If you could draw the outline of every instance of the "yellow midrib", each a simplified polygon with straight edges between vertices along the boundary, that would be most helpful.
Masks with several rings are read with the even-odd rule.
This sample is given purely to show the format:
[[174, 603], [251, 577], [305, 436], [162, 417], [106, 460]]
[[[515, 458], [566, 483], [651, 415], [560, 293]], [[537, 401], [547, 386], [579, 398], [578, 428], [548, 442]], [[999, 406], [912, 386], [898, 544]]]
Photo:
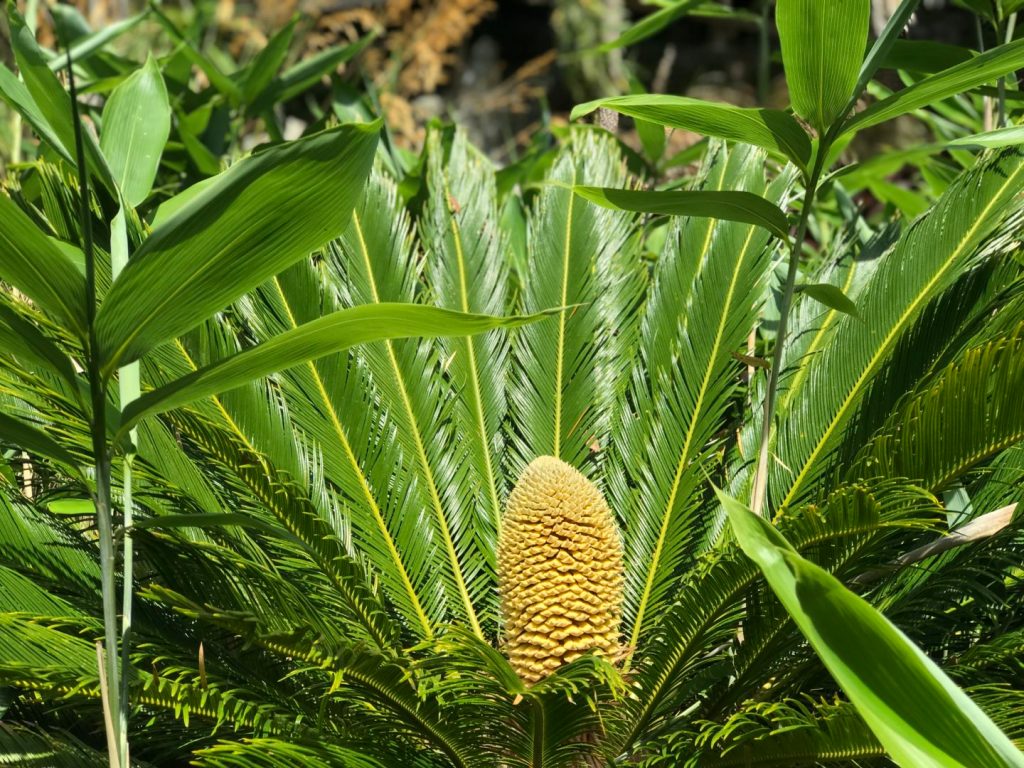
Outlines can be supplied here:
[[[412, 433], [418, 457], [428, 488], [435, 514], [445, 545], [459, 593], [472, 629], [479, 638], [483, 640], [483, 634], [463, 576], [461, 567], [437, 488], [435, 479], [426, 454], [425, 448], [405, 382], [395, 354], [393, 343], [389, 340], [385, 342], [392, 368], [398, 385], [401, 398]], [[380, 300], [370, 258], [358, 212], [353, 211], [352, 221], [360, 246], [374, 303], [380, 303]]]
[[864, 383], [881, 360], [884, 353], [907, 321], [921, 304], [928, 293], [955, 260], [960, 257], [1007, 188], [1012, 184], [1024, 168], [1024, 164], [1020, 164], [1006, 179], [961, 240], [950, 256], [917, 295], [901, 315], [882, 341], [860, 374], [825, 431], [808, 457], [779, 507], [780, 509], [789, 504], [829, 439], [852, 405]]
[[[466, 346], [474, 397], [475, 414], [485, 461], [485, 469], [495, 529], [500, 531], [501, 517], [500, 503], [497, 492], [497, 483], [492, 461], [490, 442], [488, 438], [484, 413], [473, 337], [466, 335], [464, 342]], [[463, 312], [470, 312], [469, 296], [464, 254], [460, 229], [454, 212], [450, 212], [451, 227], [458, 267], [462, 308]], [[445, 194], [451, 199], [446, 185]]]
[[[355, 455], [345, 430], [336, 411], [314, 361], [310, 359], [307, 363], [328, 413], [335, 432], [341, 442], [347, 459], [358, 479], [361, 489], [370, 508], [378, 528], [385, 541], [387, 549], [401, 576], [401, 582], [408, 595], [426, 638], [433, 638], [432, 627], [413, 585], [372, 491]], [[273, 280], [292, 328], [298, 327], [297, 321], [276, 275]]]
[[[554, 408], [555, 414], [553, 456], [560, 458], [561, 440], [563, 371], [566, 323], [566, 314], [564, 309], [568, 299], [568, 285], [571, 249], [572, 222], [575, 194], [570, 190], [564, 237], [563, 262], [560, 305], [563, 309], [559, 314], [559, 327], [556, 357], [556, 378], [554, 395], [555, 399]], [[576, 184], [577, 173], [574, 166], [572, 186]]]
[[[656, 545], [648, 571], [644, 589], [635, 619], [630, 641], [630, 647], [635, 647], [642, 629], [644, 616], [657, 573], [683, 472], [688, 462], [690, 449], [696, 426], [710, 382], [712, 371], [719, 354], [726, 319], [728, 315], [727, 309], [731, 304], [741, 267], [745, 262], [745, 256], [756, 231], [756, 227], [750, 227], [747, 238], [737, 260], [717, 329], [715, 339], [704, 374], [696, 403], [677, 465], [672, 487]], [[705, 245], [705, 250], [714, 228], [713, 221]]]

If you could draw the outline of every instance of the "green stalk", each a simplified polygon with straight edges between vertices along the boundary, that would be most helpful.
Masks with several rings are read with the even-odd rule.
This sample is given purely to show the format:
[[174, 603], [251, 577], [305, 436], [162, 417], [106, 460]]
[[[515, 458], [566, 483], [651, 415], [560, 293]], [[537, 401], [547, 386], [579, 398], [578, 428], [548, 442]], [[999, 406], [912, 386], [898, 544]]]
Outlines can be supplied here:
[[770, 440], [776, 405], [790, 311], [794, 298], [800, 258], [806, 238], [809, 220], [826, 158], [830, 150], [833, 140], [831, 130], [820, 142], [812, 171], [806, 186], [803, 205], [795, 237], [792, 243], [785, 286], [780, 307], [780, 316], [765, 400], [758, 463], [754, 479], [751, 508], [757, 514], [762, 514], [767, 492]]
[[[134, 554], [131, 530], [133, 524], [132, 467], [134, 456], [134, 447], [137, 441], [137, 429], [132, 429], [129, 434], [132, 447], [124, 456], [122, 484], [123, 488], [123, 518], [122, 601], [121, 646], [121, 684], [118, 690], [120, 706], [120, 728], [119, 751], [122, 766], [129, 766], [129, 753], [127, 740], [129, 707], [128, 686], [130, 675], [130, 639], [132, 626], [133, 592], [133, 566]], [[111, 253], [112, 275], [115, 280], [128, 262], [128, 244], [126, 222], [126, 208], [123, 200], [120, 209], [111, 225]], [[118, 370], [119, 401], [122, 408], [140, 395], [139, 364], [135, 362]]]
[[77, 92], [69, 52], [68, 59], [68, 75], [73, 117], [73, 124], [80, 195], [79, 208], [82, 229], [86, 271], [86, 312], [88, 327], [88, 348], [86, 358], [92, 410], [90, 423], [95, 474], [94, 504], [96, 509], [100, 551], [101, 583], [105, 644], [104, 652], [107, 682], [106, 697], [111, 719], [112, 736], [117, 744], [118, 768], [122, 765], [120, 746], [122, 742], [119, 672], [117, 651], [118, 643], [117, 601], [115, 592], [116, 570], [113, 535], [110, 458], [106, 441], [106, 388], [101, 375], [95, 324], [97, 302], [96, 269], [89, 204], [89, 187], [81, 125], [78, 112]]

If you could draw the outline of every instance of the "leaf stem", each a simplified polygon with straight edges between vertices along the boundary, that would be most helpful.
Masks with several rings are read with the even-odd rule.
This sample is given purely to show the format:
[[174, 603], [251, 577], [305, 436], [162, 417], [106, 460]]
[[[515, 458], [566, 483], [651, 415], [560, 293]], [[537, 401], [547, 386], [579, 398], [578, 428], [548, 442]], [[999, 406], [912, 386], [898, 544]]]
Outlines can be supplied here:
[[122, 728], [118, 650], [117, 598], [115, 593], [116, 563], [113, 540], [110, 457], [106, 440], [106, 388], [101, 374], [96, 332], [97, 293], [96, 284], [96, 265], [89, 200], [89, 182], [71, 53], [65, 44], [67, 66], [79, 186], [79, 212], [86, 271], [86, 315], [88, 330], [87, 370], [91, 397], [91, 431], [95, 476], [94, 504], [96, 509], [99, 540], [105, 649], [106, 685], [105, 698], [109, 712], [112, 733], [120, 765], [126, 765], [127, 740]]
[[780, 316], [764, 405], [761, 438], [757, 467], [754, 479], [751, 508], [757, 514], [761, 516], [767, 494], [768, 470], [772, 425], [774, 418], [788, 327], [789, 316], [794, 297], [801, 253], [806, 239], [809, 220], [826, 158], [832, 146], [832, 132], [828, 132], [820, 141], [813, 168], [806, 187], [802, 209], [795, 237], [792, 242], [786, 282], [780, 306]]

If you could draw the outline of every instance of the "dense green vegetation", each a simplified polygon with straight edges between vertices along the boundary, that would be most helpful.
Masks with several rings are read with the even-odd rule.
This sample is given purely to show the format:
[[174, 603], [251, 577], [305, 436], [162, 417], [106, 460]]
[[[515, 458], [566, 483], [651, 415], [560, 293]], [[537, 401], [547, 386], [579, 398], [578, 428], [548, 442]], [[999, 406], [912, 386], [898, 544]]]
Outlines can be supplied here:
[[[45, 50], [13, 6], [7, 12], [16, 67], [0, 69], [0, 95], [26, 139], [0, 190], [0, 614], [0, 766], [249, 766], [1024, 766], [1024, 595], [1020, 501], [1024, 479], [1024, 166], [1015, 71], [1024, 68], [1024, 41], [1013, 39], [1019, 2], [970, 2], [982, 28], [1005, 42], [982, 53], [899, 37], [919, 2], [905, 0], [877, 39], [869, 39], [870, 0], [778, 0], [774, 18], [792, 104], [786, 111], [635, 92], [577, 105], [571, 126], [552, 124], [512, 163], [498, 169], [458, 126], [432, 121], [419, 152], [397, 147], [369, 95], [334, 101], [293, 141], [283, 139], [285, 106], [362, 51], [372, 38], [285, 66], [294, 25], [282, 29], [255, 58], [229, 72], [156, 6], [143, 14], [172, 40], [172, 53], [135, 60], [112, 50], [138, 20], [66, 40], [71, 52]], [[580, 470], [604, 495], [618, 522], [624, 556], [623, 650], [617, 656], [588, 654], [527, 686], [506, 659], [495, 560], [504, 504], [524, 466], [549, 454]], [[868, 129], [898, 118], [922, 123], [934, 140], [849, 161], [848, 146]], [[604, 49], [633, 45], [693, 12], [718, 5], [670, 2]], [[666, 128], [704, 137], [675, 156], [666, 151]], [[637, 145], [606, 129], [614, 113], [636, 122]], [[257, 125], [270, 141], [248, 151], [241, 139]], [[910, 162], [917, 170], [910, 185], [892, 175]]]

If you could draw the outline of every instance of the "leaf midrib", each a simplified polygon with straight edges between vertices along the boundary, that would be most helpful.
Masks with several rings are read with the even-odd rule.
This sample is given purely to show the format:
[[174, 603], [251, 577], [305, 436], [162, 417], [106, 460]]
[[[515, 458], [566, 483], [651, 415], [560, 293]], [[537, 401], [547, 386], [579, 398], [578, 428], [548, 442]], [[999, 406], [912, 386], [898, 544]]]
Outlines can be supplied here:
[[[437, 521], [443, 538], [459, 594], [468, 619], [475, 635], [483, 641], [484, 637], [463, 575], [461, 566], [440, 498], [433, 472], [426, 454], [425, 448], [409, 395], [405, 380], [397, 360], [391, 340], [385, 341], [389, 358], [409, 424], [412, 430], [414, 442], [423, 474], [426, 481]], [[352, 211], [352, 223], [359, 242], [374, 303], [380, 302], [371, 260], [358, 211]]]

